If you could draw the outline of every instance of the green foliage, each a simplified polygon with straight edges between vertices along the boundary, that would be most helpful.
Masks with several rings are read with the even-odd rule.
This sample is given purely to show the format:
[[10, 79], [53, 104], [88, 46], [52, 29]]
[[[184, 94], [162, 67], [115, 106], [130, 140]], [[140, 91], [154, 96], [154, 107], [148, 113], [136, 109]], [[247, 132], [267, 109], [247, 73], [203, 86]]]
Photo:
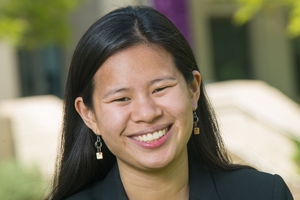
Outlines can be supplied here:
[[290, 37], [296, 37], [300, 35], [300, 0], [229, 0], [239, 5], [239, 10], [235, 13], [234, 18], [234, 22], [238, 24], [243, 24], [252, 19], [256, 14], [260, 12], [271, 13], [277, 12], [286, 11], [288, 15], [287, 32]]
[[0, 199], [5, 200], [38, 200], [43, 199], [44, 195], [46, 191], [45, 190], [47, 185], [46, 181], [42, 177], [38, 170], [34, 168], [30, 168], [30, 169], [23, 167], [17, 163], [12, 161], [0, 161]]
[[243, 24], [250, 20], [256, 14], [263, 8], [263, 3], [264, 5], [265, 0], [247, 0], [249, 1], [243, 0], [233, 0], [237, 3], [240, 4], [240, 7], [234, 16], [234, 22], [238, 24]]
[[5, 39], [16, 45], [26, 48], [34, 48], [53, 43], [66, 44], [70, 35], [70, 29], [68, 19], [70, 12], [74, 10], [84, 0], [0, 0], [0, 39]]
[[300, 35], [300, 0], [293, 0], [293, 4], [291, 4], [291, 9], [289, 19], [290, 17], [290, 20], [287, 29], [288, 27], [288, 31], [291, 37], [296, 37]]
[[295, 140], [294, 140], [296, 147], [296, 152], [294, 157], [295, 161], [299, 168], [299, 174], [300, 172], [300, 142]]

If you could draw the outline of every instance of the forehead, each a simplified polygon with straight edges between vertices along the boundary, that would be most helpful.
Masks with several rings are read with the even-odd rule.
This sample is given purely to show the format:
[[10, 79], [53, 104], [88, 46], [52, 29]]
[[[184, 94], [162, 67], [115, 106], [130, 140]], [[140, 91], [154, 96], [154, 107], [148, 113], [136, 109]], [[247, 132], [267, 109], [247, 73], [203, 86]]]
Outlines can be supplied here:
[[133, 75], [139, 77], [150, 77], [150, 75], [157, 76], [161, 74], [168, 74], [178, 72], [174, 62], [171, 54], [159, 46], [151, 44], [141, 44], [136, 46], [130, 47], [123, 50], [119, 51], [108, 58], [100, 67], [95, 75], [95, 81], [107, 81], [110, 79], [120, 78], [124, 78], [129, 77]]

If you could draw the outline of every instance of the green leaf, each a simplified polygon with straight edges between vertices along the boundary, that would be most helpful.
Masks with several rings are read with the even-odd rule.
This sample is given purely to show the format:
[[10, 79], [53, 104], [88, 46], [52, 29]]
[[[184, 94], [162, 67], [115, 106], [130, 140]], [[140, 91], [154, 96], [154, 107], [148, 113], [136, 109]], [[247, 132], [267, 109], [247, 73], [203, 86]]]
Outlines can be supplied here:
[[36, 48], [49, 44], [60, 44], [65, 45], [70, 37], [70, 26], [68, 20], [71, 12], [75, 10], [78, 6], [84, 2], [84, 0], [0, 0], [0, 39], [10, 41], [11, 43], [20, 47], [29, 49]]

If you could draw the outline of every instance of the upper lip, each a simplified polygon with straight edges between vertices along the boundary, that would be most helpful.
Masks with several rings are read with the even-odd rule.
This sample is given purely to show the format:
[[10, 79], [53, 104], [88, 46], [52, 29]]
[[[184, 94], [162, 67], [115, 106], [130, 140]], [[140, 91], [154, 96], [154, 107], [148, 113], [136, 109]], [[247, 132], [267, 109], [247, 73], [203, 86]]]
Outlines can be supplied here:
[[157, 131], [162, 130], [166, 128], [169, 128], [171, 124], [161, 124], [159, 125], [155, 125], [141, 130], [133, 133], [129, 135], [126, 136], [131, 137], [142, 135], [144, 135], [149, 133], [153, 133]]

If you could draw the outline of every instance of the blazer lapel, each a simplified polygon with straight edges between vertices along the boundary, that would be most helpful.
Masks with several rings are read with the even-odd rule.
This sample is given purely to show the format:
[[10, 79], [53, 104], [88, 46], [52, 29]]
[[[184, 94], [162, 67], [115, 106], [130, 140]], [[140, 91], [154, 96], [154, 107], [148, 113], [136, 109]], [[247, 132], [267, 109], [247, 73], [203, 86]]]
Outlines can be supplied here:
[[108, 200], [128, 200], [125, 190], [121, 181], [119, 172], [117, 164], [111, 169], [111, 170], [107, 176], [103, 181], [102, 184], [103, 184], [103, 188], [102, 193], [103, 199]]
[[218, 200], [220, 199], [217, 192], [211, 173], [202, 166], [197, 164], [194, 160], [190, 159], [189, 166], [189, 173], [190, 193], [189, 200], [207, 200], [205, 199], [214, 200]]

